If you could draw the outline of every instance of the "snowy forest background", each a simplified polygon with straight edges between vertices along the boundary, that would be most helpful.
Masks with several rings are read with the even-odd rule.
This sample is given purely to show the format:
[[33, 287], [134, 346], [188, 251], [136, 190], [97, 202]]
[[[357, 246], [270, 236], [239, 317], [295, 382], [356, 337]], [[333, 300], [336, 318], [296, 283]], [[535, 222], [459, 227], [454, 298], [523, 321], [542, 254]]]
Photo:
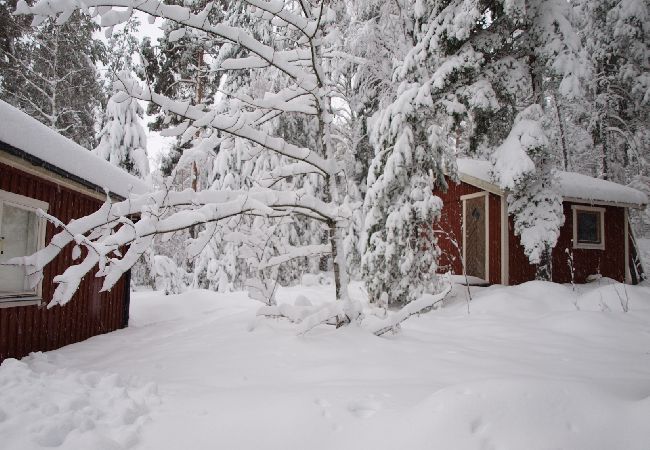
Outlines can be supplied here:
[[[176, 293], [191, 287], [223, 292], [247, 288], [253, 296], [272, 306], [275, 287], [299, 282], [306, 273], [334, 272], [338, 298], [345, 298], [347, 276], [364, 279], [371, 302], [404, 304], [441, 289], [436, 276], [438, 250], [432, 226], [443, 206], [432, 190], [445, 186], [445, 174], [456, 177], [455, 159], [461, 156], [491, 160], [495, 182], [509, 191], [508, 208], [530, 261], [538, 266], [538, 278], [548, 278], [549, 257], [564, 219], [554, 171], [564, 169], [622, 183], [650, 194], [650, 17], [644, 0], [393, 0], [349, 0], [318, 3], [307, 0], [185, 1], [134, 0], [21, 2], [0, 0], [0, 97], [102, 157], [153, 184], [158, 195], [115, 213], [115, 226], [93, 234], [93, 245], [110, 242], [100, 258], [108, 285], [137, 261], [133, 276], [138, 283]], [[145, 127], [176, 140], [160, 162], [150, 163]], [[637, 237], [650, 237], [650, 212], [636, 210], [631, 218]], [[65, 274], [55, 301], [69, 301], [79, 270]], [[161, 26], [163, 37], [138, 39], [140, 20]], [[131, 236], [116, 230], [132, 212], [142, 215]], [[118, 244], [131, 246], [125, 256], [112, 253]], [[344, 310], [349, 319], [354, 316], [354, 304]]]

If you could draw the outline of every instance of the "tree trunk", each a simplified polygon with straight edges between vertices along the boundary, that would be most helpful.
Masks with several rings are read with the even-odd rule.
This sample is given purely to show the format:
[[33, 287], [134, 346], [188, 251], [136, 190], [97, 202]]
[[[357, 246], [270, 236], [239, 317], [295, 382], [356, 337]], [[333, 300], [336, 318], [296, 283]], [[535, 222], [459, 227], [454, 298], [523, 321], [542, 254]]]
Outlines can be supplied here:
[[536, 279], [544, 281], [552, 281], [552, 248], [546, 248], [542, 253], [540, 260], [540, 262], [537, 266], [536, 271]]
[[563, 167], [565, 171], [568, 171], [569, 164], [568, 163], [568, 153], [566, 143], [565, 131], [564, 129], [563, 118], [561, 112], [560, 107], [557, 101], [557, 97], [553, 94], [553, 100], [555, 107], [556, 113], [560, 134], [560, 138], [562, 151], [563, 161]]

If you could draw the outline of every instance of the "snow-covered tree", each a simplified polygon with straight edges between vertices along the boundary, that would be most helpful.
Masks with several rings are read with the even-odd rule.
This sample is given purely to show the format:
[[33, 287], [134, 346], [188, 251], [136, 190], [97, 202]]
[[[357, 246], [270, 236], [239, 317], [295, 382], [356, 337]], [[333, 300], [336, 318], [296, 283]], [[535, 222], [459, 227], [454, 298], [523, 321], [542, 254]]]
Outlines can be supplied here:
[[99, 144], [94, 150], [95, 154], [130, 173], [141, 178], [146, 178], [150, 173], [147, 151], [146, 133], [141, 123], [144, 111], [136, 99], [124, 98], [117, 93], [109, 99], [105, 113], [105, 122], [98, 136], [100, 140]]
[[[119, 10], [125, 5], [123, 0], [91, 0], [83, 5], [99, 15], [102, 26], [109, 27], [127, 20], [134, 9], [153, 16], [171, 20], [188, 29], [194, 29], [222, 42], [227, 42], [243, 49], [244, 55], [222, 61], [216, 71], [235, 71], [267, 68], [286, 80], [285, 87], [256, 98], [236, 91], [226, 111], [203, 104], [192, 105], [187, 102], [170, 98], [130, 79], [121, 79], [121, 93], [115, 100], [119, 102], [130, 97], [158, 104], [166, 114], [180, 118], [180, 123], [171, 133], [187, 136], [202, 135], [202, 142], [182, 155], [175, 170], [200, 162], [226, 139], [240, 138], [250, 141], [257, 151], [276, 154], [287, 162], [269, 172], [273, 178], [317, 176], [323, 180], [324, 192], [313, 195], [300, 188], [289, 190], [274, 189], [273, 183], [256, 185], [250, 189], [229, 191], [225, 190], [173, 191], [168, 184], [159, 191], [138, 199], [106, 206], [84, 220], [69, 224], [36, 258], [23, 260], [38, 272], [59, 252], [64, 241], [94, 231], [81, 244], [93, 250], [79, 263], [70, 267], [58, 278], [59, 284], [50, 305], [66, 302], [71, 298], [81, 278], [99, 262], [105, 290], [109, 288], [130, 268], [151, 243], [152, 236], [228, 219], [236, 215], [261, 216], [277, 218], [303, 216], [322, 223], [328, 232], [327, 243], [313, 248], [292, 248], [285, 257], [331, 254], [337, 298], [342, 300], [333, 315], [341, 323], [355, 320], [359, 315], [359, 305], [348, 298], [342, 234], [350, 214], [342, 205], [344, 174], [332, 133], [335, 116], [332, 106], [332, 85], [326, 61], [337, 56], [328, 52], [328, 29], [336, 21], [331, 9], [325, 4], [267, 2], [262, 0], [247, 1], [259, 19], [266, 24], [271, 39], [267, 42], [255, 38], [242, 27], [233, 27], [210, 19], [215, 4], [209, 2], [204, 10], [194, 14], [187, 8], [151, 0], [147, 2], [128, 2], [129, 10]], [[264, 124], [280, 115], [294, 113], [314, 117], [317, 127], [316, 141], [305, 147], [266, 131]], [[49, 0], [29, 6], [23, 2], [18, 3], [18, 12], [46, 16], [62, 15], [63, 19], [79, 7], [67, 1]], [[140, 213], [140, 221], [126, 226], [129, 215]], [[121, 256], [114, 252], [121, 245], [129, 249]]]
[[[144, 110], [137, 101], [130, 99], [118, 101], [118, 96], [112, 95], [109, 99], [106, 106], [101, 130], [97, 136], [99, 143], [93, 152], [97, 155], [132, 174], [141, 178], [148, 178], [150, 171], [147, 150], [146, 133], [142, 124]], [[121, 72], [127, 77], [137, 72], [143, 72], [133, 61], [139, 46], [139, 42], [133, 34], [138, 30], [139, 21], [132, 16], [121, 28], [115, 31], [111, 29], [110, 37], [108, 43], [109, 50], [106, 67], [107, 78], [111, 91], [112, 84], [118, 80]]]
[[[98, 27], [92, 20], [75, 12], [63, 26], [48, 18], [34, 22], [35, 28], [21, 29], [22, 23], [3, 19], [7, 26], [0, 34], [3, 43], [0, 47], [0, 94], [2, 98], [48, 126], [86, 148], [95, 148], [95, 127], [105, 96], [96, 65], [100, 61], [105, 61], [105, 46], [99, 41], [93, 40], [92, 35]], [[7, 5], [0, 3], [0, 10], [6, 11]]]
[[580, 19], [579, 27], [587, 57], [590, 76], [586, 85], [586, 111], [589, 121], [588, 126], [593, 142], [593, 154], [591, 159], [599, 162], [598, 176], [620, 182], [629, 182], [632, 177], [641, 174], [647, 165], [650, 115], [650, 25], [650, 12], [647, 2], [636, 0], [579, 0], [576, 5]]
[[[369, 190], [377, 182], [381, 187], [382, 175], [387, 171], [390, 179], [395, 165], [409, 174], [385, 190], [388, 194], [365, 200], [369, 215], [366, 220], [368, 235], [367, 262], [373, 261], [374, 253], [381, 254], [390, 242], [385, 225], [393, 210], [401, 207], [413, 190], [411, 173], [428, 169], [430, 181], [445, 189], [444, 172], [454, 177], [453, 156], [458, 153], [488, 157], [494, 160], [496, 179], [513, 188], [515, 183], [506, 182], [512, 173], [526, 174], [510, 197], [510, 208], [534, 263], [543, 265], [555, 240], [545, 237], [533, 245], [529, 236], [541, 236], [538, 230], [546, 230], [551, 235], [558, 232], [563, 219], [561, 208], [557, 208], [557, 197], [553, 171], [555, 149], [549, 144], [548, 85], [552, 82], [558, 94], [572, 99], [580, 94], [580, 80], [585, 68], [580, 57], [580, 43], [572, 23], [569, 4], [560, 0], [541, 0], [485, 3], [471, 0], [441, 0], [430, 2], [411, 1], [403, 6], [406, 35], [412, 37], [410, 47], [396, 66], [393, 79], [398, 87], [373, 123], [376, 132], [374, 173], [369, 176]], [[547, 207], [551, 217], [528, 215], [522, 204], [523, 198], [535, 198], [539, 208]], [[411, 169], [408, 151], [417, 153], [419, 145], [426, 149], [431, 162]], [[384, 265], [395, 281], [400, 279], [398, 265]], [[521, 156], [510, 160], [504, 147], [520, 149]], [[365, 272], [372, 278], [366, 284], [377, 284], [371, 264]], [[524, 158], [531, 164], [523, 173], [517, 163]], [[397, 254], [405, 254], [409, 240], [404, 240]], [[532, 133], [539, 142], [519, 141]], [[524, 228], [536, 229], [536, 233], [526, 234]], [[540, 256], [534, 249], [540, 247], [545, 249]]]
[[[371, 121], [371, 136], [375, 154], [368, 176], [368, 191], [365, 198], [364, 253], [362, 261], [362, 273], [372, 301], [379, 301], [383, 298], [390, 302], [411, 302], [423, 292], [434, 290], [437, 252], [432, 226], [441, 214], [442, 202], [432, 194], [435, 187], [446, 188], [445, 173], [454, 174], [454, 156], [463, 124], [481, 110], [494, 110], [497, 105], [496, 96], [489, 82], [478, 72], [485, 59], [475, 48], [480, 42], [485, 17], [484, 8], [468, 8], [466, 2], [456, 1], [430, 2], [405, 2], [399, 10], [404, 36], [412, 38], [403, 40], [402, 50], [392, 78], [398, 89], [390, 90], [383, 106]], [[469, 126], [465, 126], [466, 142], [473, 133]]]
[[555, 166], [549, 140], [543, 128], [544, 113], [539, 105], [533, 104], [519, 114], [515, 119], [515, 123], [508, 137], [496, 150], [493, 156], [495, 176], [501, 188], [507, 191], [508, 213], [513, 217], [515, 234], [519, 236], [521, 243], [530, 262], [536, 266], [538, 279], [551, 280], [552, 273], [551, 262], [551, 252], [558, 240], [560, 228], [564, 222], [562, 199], [555, 173]]

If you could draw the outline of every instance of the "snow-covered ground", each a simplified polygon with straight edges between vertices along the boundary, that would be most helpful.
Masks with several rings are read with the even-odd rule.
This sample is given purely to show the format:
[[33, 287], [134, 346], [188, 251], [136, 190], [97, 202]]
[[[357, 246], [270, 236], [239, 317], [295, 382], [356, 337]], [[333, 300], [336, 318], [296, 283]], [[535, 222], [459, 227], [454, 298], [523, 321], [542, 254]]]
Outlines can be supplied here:
[[[301, 449], [451, 449], [530, 449], [649, 450], [650, 440], [650, 287], [625, 287], [603, 280], [574, 292], [566, 286], [537, 282], [515, 287], [472, 287], [473, 299], [468, 316], [463, 287], [455, 287], [454, 296], [442, 308], [406, 322], [400, 334], [379, 338], [354, 325], [337, 330], [322, 326], [301, 337], [287, 321], [254, 318], [259, 304], [240, 293], [222, 295], [200, 290], [166, 297], [154, 292], [133, 293], [131, 327], [52, 352], [4, 362], [0, 369], [0, 448], [16, 450], [56, 447], [71, 449]], [[302, 295], [317, 303], [333, 296], [332, 286], [313, 286], [281, 289], [278, 300], [292, 302]], [[622, 303], [629, 305], [629, 313], [622, 312]], [[352, 294], [363, 296], [357, 285]]]

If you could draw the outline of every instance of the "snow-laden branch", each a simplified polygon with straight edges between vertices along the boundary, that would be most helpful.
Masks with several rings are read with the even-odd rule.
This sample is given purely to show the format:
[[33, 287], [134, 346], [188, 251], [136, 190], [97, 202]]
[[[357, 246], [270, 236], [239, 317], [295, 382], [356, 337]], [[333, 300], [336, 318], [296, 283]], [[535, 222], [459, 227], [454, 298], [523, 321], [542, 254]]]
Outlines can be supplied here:
[[320, 256], [331, 253], [331, 245], [327, 244], [313, 244], [315, 245], [310, 245], [295, 247], [291, 247], [287, 248], [285, 253], [269, 258], [268, 260], [263, 262], [259, 265], [259, 269], [264, 269], [273, 266], [279, 265], [300, 257], [307, 257]]
[[268, 14], [281, 20], [283, 23], [274, 22], [275, 26], [291, 25], [294, 28], [301, 31], [308, 38], [312, 37], [315, 33], [318, 26], [318, 22], [314, 20], [310, 20], [297, 14], [291, 12], [285, 9], [285, 2], [282, 0], [273, 0], [269, 1], [259, 0], [244, 0], [250, 5]]
[[385, 320], [380, 323], [372, 330], [373, 334], [380, 336], [399, 329], [399, 325], [410, 317], [421, 313], [432, 308], [437, 304], [443, 301], [452, 289], [452, 284], [448, 276], [445, 278], [446, 282], [446, 286], [441, 292], [434, 295], [430, 294], [424, 294], [418, 299], [412, 302], [408, 303], [395, 313], [391, 315]]
[[[94, 13], [101, 17], [100, 26], [105, 27], [111, 27], [128, 20], [134, 9], [156, 17], [163, 18], [226, 40], [239, 45], [288, 75], [293, 79], [296, 84], [307, 91], [312, 91], [318, 87], [315, 76], [303, 70], [301, 66], [292, 62], [287, 55], [277, 51], [272, 47], [262, 43], [240, 28], [229, 26], [222, 23], [216, 24], [210, 23], [208, 16], [214, 4], [210, 1], [204, 10], [196, 14], [191, 12], [189, 8], [177, 5], [169, 5], [157, 0], [85, 0], [81, 2], [66, 0], [40, 0], [31, 7], [23, 0], [19, 0], [16, 10], [16, 14], [34, 14], [36, 23], [40, 23], [44, 17], [60, 16], [58, 21], [63, 23], [76, 9], [84, 9], [95, 8]], [[268, 6], [269, 13], [274, 4], [284, 4], [276, 1], [270, 2], [259, 1], [259, 7]], [[312, 29], [311, 21], [307, 21], [298, 28], [306, 32]], [[281, 14], [291, 20], [288, 15], [279, 11], [275, 14]], [[127, 8], [126, 12], [112, 8]]]
[[[303, 91], [298, 92], [292, 88], [286, 88], [276, 93], [266, 92], [263, 98], [254, 98], [242, 93], [230, 93], [221, 91], [226, 95], [242, 102], [249, 106], [262, 110], [269, 110], [281, 112], [294, 112], [312, 115], [316, 115], [317, 111], [312, 98], [303, 98], [309, 94]], [[261, 111], [258, 120], [266, 114], [266, 111]]]
[[205, 126], [239, 137], [246, 139], [276, 153], [309, 163], [323, 174], [332, 175], [338, 171], [338, 164], [332, 160], [324, 159], [312, 150], [294, 145], [279, 137], [273, 136], [251, 126], [246, 113], [241, 113], [237, 115], [225, 114], [219, 114], [215, 111], [202, 105], [191, 105], [187, 102], [176, 101], [160, 94], [152, 92], [148, 86], [144, 87], [140, 85], [134, 79], [121, 79], [121, 88], [130, 96], [137, 99], [152, 102], [160, 106], [165, 111], [170, 112], [191, 120], [194, 127], [201, 127]]
[[347, 321], [343, 302], [328, 302], [323, 304], [315, 306], [309, 305], [303, 306], [284, 304], [263, 306], [257, 311], [257, 315], [261, 316], [277, 318], [285, 318], [298, 325], [298, 334], [303, 335], [320, 324], [329, 323], [335, 325]]
[[[285, 192], [263, 189], [256, 189], [249, 191], [224, 191], [208, 190], [197, 192], [188, 189], [183, 191], [160, 191], [115, 203], [108, 201], [96, 212], [66, 225], [49, 216], [44, 217], [63, 229], [53, 237], [47, 246], [33, 255], [11, 259], [10, 264], [25, 265], [30, 280], [42, 278], [42, 271], [68, 244], [75, 242], [88, 250], [87, 255], [81, 262], [68, 268], [54, 279], [58, 285], [48, 307], [67, 303], [76, 291], [81, 280], [99, 263], [100, 269], [96, 276], [104, 277], [102, 292], [111, 289], [119, 279], [137, 260], [151, 244], [151, 240], [155, 235], [166, 234], [189, 228], [196, 225], [215, 222], [242, 214], [274, 216], [277, 208], [281, 215], [287, 214], [282, 209], [291, 208], [312, 212], [323, 220], [340, 220], [340, 215], [346, 213], [345, 209], [324, 202], [301, 191]], [[139, 216], [140, 220], [134, 223], [128, 217]], [[128, 247], [126, 254], [121, 256], [119, 249]], [[188, 208], [179, 211], [179, 206]]]
[[[329, 302], [319, 305], [304, 304], [289, 305], [291, 304], [270, 305], [263, 306], [257, 312], [257, 316], [284, 318], [298, 325], [298, 334], [302, 335], [322, 324], [334, 325], [338, 326], [349, 321], [349, 317], [354, 317], [348, 309], [349, 305], [342, 302]], [[407, 304], [397, 311], [378, 323], [374, 323], [369, 329], [375, 336], [381, 336], [387, 333], [399, 330], [400, 324], [412, 316], [427, 312], [445, 299], [452, 289], [451, 279], [448, 274], [441, 279], [445, 284], [443, 290], [436, 294], [424, 294], [414, 301]]]
[[315, 172], [313, 166], [303, 162], [292, 164], [290, 164], [278, 167], [266, 173], [263, 173], [259, 181], [261, 186], [269, 188], [284, 178], [303, 175]]

